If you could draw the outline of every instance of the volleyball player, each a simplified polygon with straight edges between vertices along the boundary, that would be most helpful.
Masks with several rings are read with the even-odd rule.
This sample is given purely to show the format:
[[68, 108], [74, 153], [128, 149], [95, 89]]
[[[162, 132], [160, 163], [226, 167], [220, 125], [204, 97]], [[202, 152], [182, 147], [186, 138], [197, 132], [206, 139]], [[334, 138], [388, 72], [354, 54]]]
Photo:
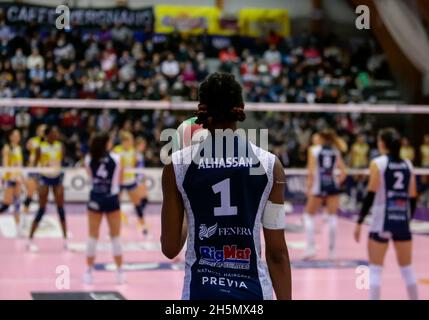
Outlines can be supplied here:
[[117, 281], [120, 285], [125, 282], [125, 275], [122, 269], [122, 249], [120, 241], [120, 229], [121, 225], [119, 193], [120, 191], [120, 183], [123, 176], [121, 170], [120, 159], [119, 155], [108, 152], [112, 147], [112, 141], [107, 133], [99, 133], [93, 137], [90, 146], [90, 155], [85, 158], [85, 167], [91, 179], [91, 188], [88, 206], [88, 214], [89, 236], [86, 249], [87, 261], [87, 269], [84, 275], [84, 282], [90, 285], [93, 281], [92, 273], [96, 252], [96, 245], [103, 216], [105, 216], [108, 223], [112, 246], [112, 251], [117, 270]]
[[67, 232], [66, 219], [64, 207], [64, 188], [62, 183], [63, 177], [61, 170], [62, 161], [64, 152], [62, 143], [58, 140], [60, 133], [58, 127], [54, 126], [47, 126], [45, 130], [45, 139], [41, 142], [39, 147], [36, 152], [35, 160], [35, 164], [43, 168], [48, 168], [52, 170], [52, 172], [40, 174], [39, 183], [39, 208], [31, 226], [28, 245], [27, 248], [34, 251], [37, 248], [31, 243], [35, 233], [45, 213], [48, 200], [49, 189], [52, 189], [56, 205], [64, 240], [64, 248], [67, 249]]
[[[19, 237], [22, 232], [22, 228], [20, 224], [20, 214], [19, 210], [20, 202], [22, 179], [22, 174], [15, 171], [11, 171], [4, 174], [3, 179], [5, 184], [4, 199], [0, 204], [0, 213], [5, 212], [11, 205], [15, 204], [15, 219], [18, 232], [17, 233]], [[10, 132], [8, 139], [9, 139], [9, 143], [4, 145], [2, 152], [2, 160], [3, 166], [7, 168], [22, 167], [23, 165], [23, 153], [20, 145], [21, 135], [19, 130], [15, 129]]]
[[[252, 300], [272, 298], [273, 287], [278, 299], [291, 299], [291, 278], [288, 252], [284, 236], [285, 218], [284, 197], [285, 177], [282, 165], [274, 155], [256, 146], [234, 132], [237, 128], [237, 121], [243, 121], [245, 117], [241, 86], [232, 75], [215, 73], [210, 76], [201, 84], [199, 92], [199, 104], [197, 112], [198, 122], [210, 131], [211, 135], [200, 143], [185, 148], [174, 153], [172, 163], [165, 166], [162, 179], [163, 194], [161, 243], [163, 253], [172, 260], [181, 250], [188, 237], [187, 245], [183, 299], [245, 299]], [[264, 232], [268, 270], [261, 261], [260, 232], [262, 228]], [[229, 147], [215, 150], [225, 139], [234, 142]], [[200, 152], [193, 152], [197, 148], [208, 151], [199, 159]], [[184, 223], [184, 211], [186, 211], [188, 224]], [[227, 130], [219, 134], [216, 129]]]
[[[145, 167], [145, 163], [144, 154], [146, 147], [146, 140], [142, 137], [138, 137], [135, 139], [136, 161], [136, 168], [140, 168], [140, 169]], [[144, 213], [144, 210], [148, 202], [148, 197], [145, 178], [144, 174], [138, 174], [137, 176], [138, 192], [141, 199], [140, 205], [142, 213]], [[148, 234], [148, 226], [145, 220], [143, 215], [141, 220], [140, 218], [138, 226], [145, 236]]]
[[[351, 146], [350, 163], [352, 168], [357, 169], [364, 169], [368, 168], [369, 160], [369, 154], [370, 148], [366, 140], [365, 135], [359, 134], [357, 138], [355, 143]], [[355, 175], [353, 183], [351, 190], [352, 207], [355, 209], [358, 203], [362, 202], [363, 195], [365, 190], [366, 176], [362, 175]]]
[[[326, 129], [319, 132], [319, 136], [320, 144], [311, 148], [308, 160], [307, 202], [303, 217], [307, 240], [307, 247], [303, 259], [311, 259], [316, 255], [315, 238], [315, 229], [314, 216], [322, 205], [322, 201], [326, 201], [326, 210], [328, 215], [326, 219], [329, 234], [328, 259], [335, 259], [335, 251], [337, 220], [337, 212], [339, 205], [340, 186], [344, 181], [346, 177], [344, 162], [341, 155], [341, 150], [344, 150], [344, 143], [339, 139], [334, 131], [330, 129]], [[339, 174], [338, 179], [335, 175], [338, 168]]]
[[[41, 123], [36, 129], [36, 136], [29, 139], [26, 145], [27, 150], [29, 153], [28, 167], [36, 167], [36, 152], [39, 148], [42, 141], [45, 133], [46, 125]], [[30, 205], [32, 201], [34, 195], [38, 188], [38, 174], [34, 172], [28, 174], [25, 182], [26, 186], [26, 197], [24, 201], [24, 213], [28, 214]]]
[[121, 165], [124, 170], [121, 187], [121, 191], [124, 190], [126, 191], [131, 201], [134, 205], [136, 213], [138, 217], [138, 222], [139, 226], [144, 226], [144, 208], [146, 205], [147, 201], [142, 201], [142, 198], [140, 194], [135, 173], [130, 172], [126, 172], [126, 169], [132, 169], [136, 168], [137, 162], [137, 158], [136, 151], [134, 145], [134, 137], [130, 132], [126, 131], [122, 131], [120, 134], [120, 145], [114, 147], [113, 152], [119, 155], [121, 160]]
[[359, 243], [361, 231], [361, 225], [371, 208], [372, 216], [368, 245], [370, 275], [369, 279], [370, 285], [370, 299], [375, 300], [380, 299], [381, 277], [385, 255], [388, 247], [389, 240], [392, 240], [395, 250], [402, 277], [407, 287], [409, 298], [414, 300], [418, 298], [416, 278], [411, 264], [412, 260], [412, 236], [410, 230], [410, 221], [414, 214], [416, 206], [416, 181], [411, 160], [402, 160], [400, 156], [401, 142], [400, 134], [394, 129], [383, 129], [378, 136], [378, 148], [381, 155], [373, 160], [370, 165], [370, 174], [367, 194], [354, 233], [355, 240]]

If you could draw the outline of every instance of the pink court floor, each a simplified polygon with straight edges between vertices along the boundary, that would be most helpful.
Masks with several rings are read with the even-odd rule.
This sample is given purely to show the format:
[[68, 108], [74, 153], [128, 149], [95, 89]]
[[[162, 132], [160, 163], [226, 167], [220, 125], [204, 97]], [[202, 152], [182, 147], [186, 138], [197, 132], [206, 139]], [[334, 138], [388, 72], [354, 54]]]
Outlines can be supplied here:
[[[147, 212], [147, 219], [150, 226], [150, 238], [144, 238], [137, 230], [131, 209], [127, 207], [128, 224], [124, 224], [122, 235], [127, 283], [123, 285], [116, 285], [110, 252], [110, 244], [107, 235], [107, 228], [104, 222], [97, 254], [97, 269], [94, 273], [94, 285], [84, 285], [81, 280], [85, 265], [86, 218], [84, 205], [66, 205], [71, 236], [68, 251], [63, 249], [56, 215], [51, 211], [44, 220], [36, 243], [39, 248], [38, 252], [27, 252], [25, 246], [25, 240], [16, 238], [12, 215], [1, 215], [0, 223], [0, 299], [32, 299], [32, 292], [48, 292], [56, 294], [71, 292], [90, 292], [101, 291], [118, 292], [126, 299], [180, 299], [183, 282], [183, 259], [172, 262], [162, 256], [159, 243], [160, 229], [160, 205], [149, 205]], [[329, 300], [352, 299], [366, 299], [369, 293], [365, 288], [365, 280], [359, 270], [365, 275], [365, 268], [356, 268], [366, 264], [366, 236], [359, 245], [352, 239], [353, 221], [340, 217], [337, 244], [337, 260], [333, 262], [326, 261], [327, 249], [327, 236], [322, 217], [318, 218], [317, 227], [318, 256], [313, 261], [305, 262], [300, 260], [305, 244], [300, 215], [292, 214], [287, 217], [288, 226], [286, 236], [292, 261], [293, 299], [324, 299]], [[429, 299], [429, 235], [415, 235], [413, 256], [415, 268], [419, 282], [420, 299]], [[407, 299], [392, 247], [390, 248], [383, 273], [382, 299]]]

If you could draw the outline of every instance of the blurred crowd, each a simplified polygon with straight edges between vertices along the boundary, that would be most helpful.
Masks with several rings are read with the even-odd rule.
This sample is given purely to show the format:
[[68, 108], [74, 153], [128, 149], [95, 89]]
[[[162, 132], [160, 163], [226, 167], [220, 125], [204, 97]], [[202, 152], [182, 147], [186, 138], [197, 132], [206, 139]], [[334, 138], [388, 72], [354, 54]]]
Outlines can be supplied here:
[[[102, 26], [96, 29], [72, 28], [68, 33], [39, 26], [8, 25], [0, 14], [0, 98], [20, 97], [27, 98], [150, 100], [175, 100], [194, 101], [198, 99], [198, 84], [212, 71], [232, 72], [242, 81], [246, 102], [318, 103], [346, 103], [377, 102], [371, 90], [373, 80], [389, 78], [389, 73], [383, 58], [370, 42], [357, 43], [340, 41], [334, 35], [318, 36], [305, 33], [285, 39], [271, 32], [267, 38], [252, 41], [240, 37], [218, 38], [204, 34], [184, 37], [176, 31], [164, 37], [149, 32], [132, 30], [120, 23], [112, 27]], [[160, 132], [165, 128], [176, 127], [191, 114], [172, 113], [168, 111], [54, 109], [41, 106], [29, 108], [1, 108], [0, 113], [0, 130], [5, 131], [15, 127], [22, 130], [24, 139], [31, 137], [39, 123], [59, 124], [66, 147], [66, 165], [75, 165], [88, 150], [88, 139], [94, 131], [104, 130], [114, 132], [126, 130], [147, 140], [146, 161], [148, 166], [159, 166]], [[271, 129], [272, 151], [277, 152], [286, 166], [304, 166], [311, 133], [327, 124], [333, 125], [351, 146], [358, 134], [364, 135], [373, 153], [375, 129], [370, 118], [361, 116], [328, 115], [321, 117], [305, 114], [255, 113], [253, 117], [261, 124]]]

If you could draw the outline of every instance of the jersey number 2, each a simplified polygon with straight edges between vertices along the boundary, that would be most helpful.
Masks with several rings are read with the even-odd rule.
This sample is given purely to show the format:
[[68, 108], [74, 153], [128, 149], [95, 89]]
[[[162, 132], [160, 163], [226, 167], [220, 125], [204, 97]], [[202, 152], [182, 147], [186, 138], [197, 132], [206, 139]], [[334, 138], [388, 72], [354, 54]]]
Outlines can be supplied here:
[[394, 172], [395, 182], [393, 188], [396, 190], [401, 190], [405, 188], [404, 183], [404, 176], [402, 172], [398, 171]]
[[237, 206], [231, 206], [230, 193], [230, 178], [228, 178], [212, 186], [212, 188], [215, 194], [220, 193], [221, 199], [221, 206], [219, 207], [215, 207], [214, 210], [214, 216], [232, 216], [237, 215]]

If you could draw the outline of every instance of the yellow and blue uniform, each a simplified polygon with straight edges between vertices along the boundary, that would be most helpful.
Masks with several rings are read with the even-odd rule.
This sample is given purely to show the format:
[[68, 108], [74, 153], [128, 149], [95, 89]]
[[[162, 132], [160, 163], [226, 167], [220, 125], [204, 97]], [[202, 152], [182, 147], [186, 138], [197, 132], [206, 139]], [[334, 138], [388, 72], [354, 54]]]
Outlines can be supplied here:
[[[8, 162], [4, 164], [4, 166], [9, 167], [22, 167], [23, 165], [23, 157], [22, 148], [19, 146], [6, 146], [7, 149], [8, 147]], [[15, 186], [17, 181], [21, 176], [22, 175], [18, 172], [6, 172], [3, 178], [6, 182], [7, 186]]]
[[369, 145], [366, 143], [354, 143], [352, 147], [352, 151], [351, 164], [353, 168], [364, 168], [368, 167], [368, 161]]
[[63, 155], [63, 151], [61, 142], [55, 140], [52, 144], [46, 141], [42, 141], [40, 144], [40, 153], [39, 164], [41, 167], [55, 169], [53, 173], [41, 173], [41, 184], [50, 186], [54, 186], [62, 183], [62, 177], [61, 166]]
[[402, 146], [400, 150], [400, 157], [403, 161], [404, 160], [414, 161], [415, 156], [414, 149], [412, 146]]
[[429, 146], [428, 144], [424, 144], [420, 146], [421, 156], [421, 163], [422, 167], [428, 168], [429, 166]]
[[[35, 165], [36, 155], [37, 151], [40, 146], [41, 142], [43, 141], [42, 137], [39, 136], [35, 136], [29, 139], [29, 166], [33, 166]], [[38, 175], [39, 174], [32, 172], [34, 173], [29, 173], [28, 175], [30, 178], [37, 179]]]
[[135, 168], [137, 165], [137, 153], [134, 148], [126, 149], [123, 146], [119, 145], [113, 148], [113, 152], [121, 157], [120, 158], [121, 166], [124, 170], [123, 176], [122, 178], [121, 189], [132, 190], [136, 188], [137, 186], [136, 174], [134, 173], [126, 172], [126, 169]]

